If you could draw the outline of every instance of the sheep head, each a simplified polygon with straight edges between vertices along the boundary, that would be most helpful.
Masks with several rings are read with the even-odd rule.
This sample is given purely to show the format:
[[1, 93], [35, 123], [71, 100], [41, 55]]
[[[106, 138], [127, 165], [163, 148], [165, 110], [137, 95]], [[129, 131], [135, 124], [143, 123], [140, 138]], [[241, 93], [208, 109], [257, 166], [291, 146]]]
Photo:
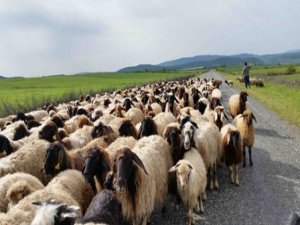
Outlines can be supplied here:
[[257, 122], [255, 117], [252, 111], [248, 109], [246, 110], [245, 110], [241, 116], [245, 121], [246, 119], [246, 121], [248, 125], [248, 126], [252, 125], [253, 121], [252, 123], [253, 118], [255, 122]]
[[147, 116], [141, 121], [141, 125], [139, 129], [138, 136], [139, 139], [143, 137], [152, 135], [157, 134], [158, 134], [157, 127], [157, 126], [152, 118], [148, 116]]
[[195, 143], [194, 138], [195, 132], [198, 127], [196, 123], [192, 121], [187, 121], [183, 126], [182, 124], [181, 132], [183, 139], [183, 146], [185, 150], [189, 150], [193, 147], [195, 147]]
[[103, 187], [107, 174], [111, 169], [111, 163], [109, 158], [108, 153], [103, 150], [96, 147], [88, 150], [86, 155], [85, 164], [82, 172], [84, 177], [86, 181], [90, 183], [94, 191], [96, 192], [96, 187], [94, 179], [95, 175], [99, 181], [101, 186]]
[[185, 191], [188, 186], [190, 176], [191, 172], [193, 169], [192, 165], [187, 162], [183, 160], [181, 160], [174, 166], [168, 171], [171, 172], [176, 172], [178, 187], [183, 191]]
[[143, 163], [139, 157], [133, 152], [128, 148], [124, 148], [119, 150], [118, 150], [114, 160], [114, 166], [113, 171], [115, 175], [115, 181], [116, 179], [115, 187], [117, 191], [122, 193], [123, 192], [127, 189], [133, 196], [135, 192], [135, 185], [136, 172], [138, 168], [142, 169], [147, 176], [149, 172], [147, 172]]
[[44, 160], [44, 167], [43, 165], [44, 172], [47, 176], [48, 175], [50, 174], [54, 176], [55, 175], [63, 169], [66, 151], [64, 147], [60, 142], [56, 141], [56, 142], [50, 144], [50, 145], [46, 151], [46, 154]]
[[42, 139], [46, 140], [50, 142], [52, 142], [54, 141], [53, 137], [56, 135], [57, 135], [58, 130], [57, 125], [53, 122], [49, 121], [51, 122], [49, 122], [44, 126], [40, 129], [39, 134], [39, 138]]
[[10, 154], [13, 152], [13, 149], [10, 142], [7, 137], [3, 136], [5, 135], [0, 134], [0, 153], [3, 153], [4, 151], [5, 155], [9, 155]]
[[32, 204], [37, 206], [37, 207], [34, 218], [31, 223], [31, 225], [37, 225], [44, 224], [42, 225], [62, 224], [74, 224], [75, 220], [78, 217], [77, 212], [81, 209], [77, 206], [73, 205], [68, 207], [66, 204], [60, 204], [53, 201], [48, 202], [36, 201], [37, 202], [32, 202]]

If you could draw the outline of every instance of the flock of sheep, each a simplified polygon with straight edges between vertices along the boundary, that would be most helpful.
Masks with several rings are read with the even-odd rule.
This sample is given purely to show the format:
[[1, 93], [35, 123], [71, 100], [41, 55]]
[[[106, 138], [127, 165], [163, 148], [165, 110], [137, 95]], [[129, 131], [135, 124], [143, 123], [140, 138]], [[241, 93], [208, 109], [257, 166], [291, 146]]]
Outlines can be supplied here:
[[188, 224], [194, 224], [194, 212], [204, 212], [203, 201], [210, 197], [205, 194], [207, 189], [219, 189], [217, 170], [222, 163], [228, 167], [231, 184], [239, 185], [239, 165], [242, 161], [246, 167], [246, 146], [249, 152], [249, 162], [252, 167], [251, 149], [254, 142], [254, 133], [253, 120], [257, 121], [254, 115], [246, 106], [248, 93], [244, 92], [231, 96], [229, 100], [229, 111], [234, 121], [230, 123], [223, 106], [222, 94], [219, 88], [222, 84], [221, 80], [193, 78], [158, 82], [102, 95], [81, 97], [75, 101], [58, 105], [48, 104], [41, 109], [24, 114], [20, 113], [0, 119], [0, 225], [44, 225], [103, 224], [116, 225], [123, 224], [146, 225], [150, 220], [152, 212], [157, 208], [162, 208], [162, 213], [167, 209], [166, 199], [169, 194], [177, 196], [178, 204], [183, 204], [188, 207]]

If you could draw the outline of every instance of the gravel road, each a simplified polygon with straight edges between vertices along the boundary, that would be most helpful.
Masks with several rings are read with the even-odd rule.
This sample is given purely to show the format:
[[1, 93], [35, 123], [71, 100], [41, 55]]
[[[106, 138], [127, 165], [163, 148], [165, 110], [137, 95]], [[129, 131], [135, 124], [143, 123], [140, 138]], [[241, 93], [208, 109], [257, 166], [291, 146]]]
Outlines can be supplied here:
[[[256, 139], [252, 153], [252, 157], [254, 166], [250, 168], [248, 160], [246, 168], [240, 168], [240, 187], [230, 185], [227, 168], [219, 168], [218, 176], [220, 188], [220, 191], [208, 191], [208, 199], [204, 204], [205, 212], [199, 215], [196, 225], [205, 225], [209, 224], [214, 225], [263, 225], [267, 224], [278, 225], [290, 224], [291, 218], [293, 213], [300, 210], [300, 132], [298, 128], [281, 119], [274, 113], [261, 104], [254, 100], [250, 96], [247, 103], [249, 108], [253, 110], [257, 120], [257, 124], [255, 124]], [[178, 225], [187, 224], [187, 209], [182, 205], [177, 209], [175, 198], [170, 196], [167, 205], [167, 212], [163, 215], [157, 210], [151, 218], [151, 224], [158, 225]], [[229, 116], [228, 105], [228, 100], [231, 95], [239, 92], [239, 90], [229, 87], [224, 82], [221, 88], [223, 96], [223, 102]], [[220, 74], [212, 70], [202, 76], [207, 77], [212, 77], [225, 80]]]

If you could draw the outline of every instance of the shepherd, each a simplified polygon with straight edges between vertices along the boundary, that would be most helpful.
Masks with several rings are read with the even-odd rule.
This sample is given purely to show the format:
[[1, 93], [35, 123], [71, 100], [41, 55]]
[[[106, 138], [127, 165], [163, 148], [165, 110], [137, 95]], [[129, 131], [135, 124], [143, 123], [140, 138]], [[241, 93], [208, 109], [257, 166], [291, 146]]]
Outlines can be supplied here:
[[247, 62], [245, 62], [244, 65], [242, 74], [244, 81], [246, 89], [249, 87], [250, 89], [250, 79], [249, 75], [250, 77], [249, 71], [252, 66], [252, 64], [250, 65], [249, 66]]

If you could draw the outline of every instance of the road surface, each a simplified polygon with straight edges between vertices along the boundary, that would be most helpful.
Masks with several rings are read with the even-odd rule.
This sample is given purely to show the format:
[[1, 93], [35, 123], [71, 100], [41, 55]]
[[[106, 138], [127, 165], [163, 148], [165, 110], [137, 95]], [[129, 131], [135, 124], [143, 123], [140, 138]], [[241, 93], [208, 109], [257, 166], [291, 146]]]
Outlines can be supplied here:
[[[249, 167], [248, 152], [247, 153], [247, 164], [246, 168], [240, 168], [240, 187], [230, 185], [227, 168], [220, 168], [218, 176], [220, 189], [219, 191], [207, 191], [208, 198], [204, 205], [205, 212], [199, 215], [199, 220], [195, 223], [198, 225], [270, 225], [279, 225], [290, 224], [291, 218], [293, 213], [300, 210], [300, 133], [299, 129], [292, 125], [290, 125], [264, 106], [253, 99], [250, 96], [247, 103], [249, 108], [253, 110], [257, 120], [257, 124], [255, 124], [256, 139], [252, 153], [254, 167]], [[177, 210], [175, 198], [170, 196], [168, 200], [166, 214], [162, 214], [157, 210], [151, 218], [151, 224], [158, 225], [180, 225], [187, 224], [187, 210], [182, 204]], [[223, 100], [228, 116], [228, 100], [230, 96], [239, 92], [239, 90], [229, 87], [224, 82], [221, 88]], [[223, 80], [225, 79], [220, 74], [212, 70], [202, 76], [204, 77], [212, 77]]]

